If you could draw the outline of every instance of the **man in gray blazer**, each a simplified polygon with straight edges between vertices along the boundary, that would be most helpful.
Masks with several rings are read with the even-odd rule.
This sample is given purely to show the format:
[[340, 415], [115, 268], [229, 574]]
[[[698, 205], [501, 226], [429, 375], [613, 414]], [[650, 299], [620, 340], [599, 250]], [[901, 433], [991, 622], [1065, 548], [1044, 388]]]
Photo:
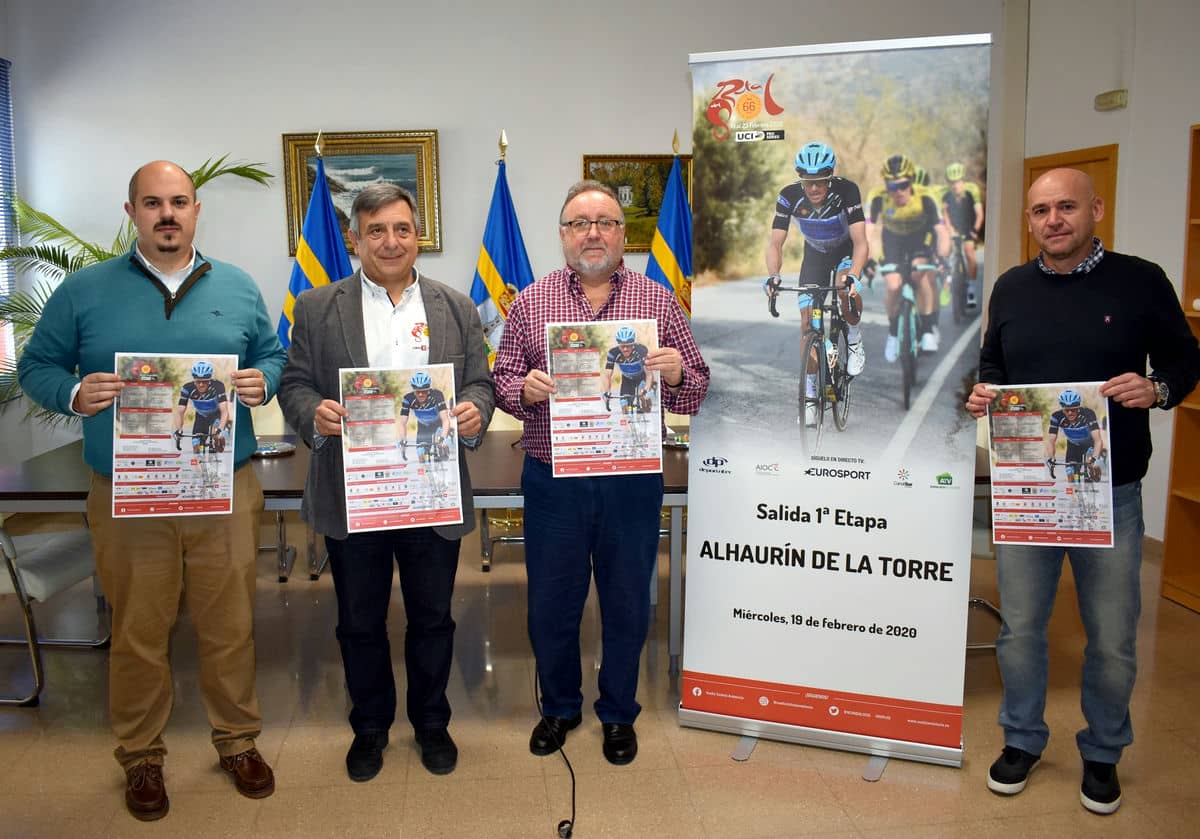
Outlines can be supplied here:
[[462, 445], [476, 447], [494, 411], [494, 396], [482, 328], [475, 306], [468, 297], [420, 274], [414, 266], [418, 250], [419, 219], [415, 197], [402, 187], [381, 183], [366, 188], [356, 197], [351, 214], [351, 235], [362, 269], [349, 278], [301, 293], [294, 307], [292, 341], [278, 396], [287, 421], [313, 450], [300, 515], [314, 530], [325, 536], [338, 606], [337, 632], [352, 709], [349, 718], [355, 736], [346, 758], [348, 774], [355, 781], [367, 781], [380, 771], [397, 702], [386, 624], [394, 561], [397, 565], [406, 615], [407, 712], [425, 768], [442, 775], [454, 770], [458, 751], [447, 729], [451, 711], [445, 692], [451, 668], [455, 624], [450, 611], [461, 537], [474, 527], [471, 484], [461, 449], [457, 458], [461, 480], [464, 524], [348, 534], [341, 441], [327, 439], [340, 436], [347, 411], [339, 402], [339, 368], [397, 369], [452, 362], [457, 390], [454, 412]]

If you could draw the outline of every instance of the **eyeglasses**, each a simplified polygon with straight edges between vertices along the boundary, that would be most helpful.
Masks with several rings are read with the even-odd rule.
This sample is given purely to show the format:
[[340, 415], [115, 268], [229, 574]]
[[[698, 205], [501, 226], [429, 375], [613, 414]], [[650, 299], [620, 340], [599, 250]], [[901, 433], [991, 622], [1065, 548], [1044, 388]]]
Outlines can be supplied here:
[[578, 218], [569, 221], [561, 222], [560, 226], [564, 228], [568, 228], [577, 235], [584, 235], [588, 233], [594, 224], [601, 233], [611, 233], [623, 225], [623, 222], [615, 219], [603, 218], [595, 220], [590, 220], [582, 218]]
[[904, 180], [902, 181], [890, 181], [886, 183], [886, 187], [889, 192], [894, 192], [911, 188], [912, 184], [911, 180]]
[[801, 177], [800, 181], [803, 187], [816, 186], [829, 186], [831, 182], [832, 178], [828, 177], [809, 178]]

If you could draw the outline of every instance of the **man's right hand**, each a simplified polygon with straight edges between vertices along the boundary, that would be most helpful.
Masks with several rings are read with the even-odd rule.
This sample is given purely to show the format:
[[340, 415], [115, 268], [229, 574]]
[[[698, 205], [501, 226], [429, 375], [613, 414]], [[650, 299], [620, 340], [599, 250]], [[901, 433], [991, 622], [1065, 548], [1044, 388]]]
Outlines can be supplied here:
[[552, 393], [556, 392], [556, 387], [551, 377], [544, 371], [533, 369], [528, 372], [525, 377], [521, 394], [521, 401], [528, 406], [547, 400]]
[[72, 410], [85, 416], [90, 417], [111, 406], [123, 387], [123, 383], [117, 374], [104, 372], [95, 372], [84, 376], [71, 406]]
[[349, 417], [348, 411], [340, 403], [325, 398], [317, 407], [314, 416], [314, 423], [317, 433], [325, 437], [336, 436], [342, 436], [342, 419]]
[[977, 419], [981, 418], [986, 415], [988, 407], [997, 394], [988, 384], [976, 383], [965, 405], [967, 412]]

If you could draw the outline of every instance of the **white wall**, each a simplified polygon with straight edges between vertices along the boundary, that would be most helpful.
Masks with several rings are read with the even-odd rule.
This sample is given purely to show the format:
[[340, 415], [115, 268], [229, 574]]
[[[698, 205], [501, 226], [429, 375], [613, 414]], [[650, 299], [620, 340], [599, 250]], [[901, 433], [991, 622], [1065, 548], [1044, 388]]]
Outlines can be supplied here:
[[[1191, 0], [1032, 0], [1030, 8], [1030, 51], [1027, 108], [1026, 154], [1030, 156], [1119, 142], [1115, 242], [1104, 244], [1160, 263], [1180, 290], [1184, 250], [1189, 126], [1200, 121], [1200, 53], [1195, 46], [1196, 33], [1200, 31], [1200, 5]], [[1147, 535], [1163, 537], [1173, 415], [1151, 412], [1155, 451], [1143, 488]], [[1114, 88], [1129, 89], [1129, 108], [1100, 114], [1092, 109], [1095, 94]]]

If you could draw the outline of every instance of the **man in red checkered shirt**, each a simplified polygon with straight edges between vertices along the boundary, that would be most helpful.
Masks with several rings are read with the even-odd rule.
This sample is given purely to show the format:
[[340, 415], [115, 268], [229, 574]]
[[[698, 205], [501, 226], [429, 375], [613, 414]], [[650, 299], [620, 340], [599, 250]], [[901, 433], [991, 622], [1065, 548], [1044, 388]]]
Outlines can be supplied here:
[[687, 318], [671, 290], [624, 266], [624, 216], [614, 190], [598, 182], [584, 180], [570, 188], [560, 214], [560, 235], [566, 264], [523, 290], [510, 310], [494, 367], [497, 404], [524, 423], [523, 444], [526, 454], [521, 484], [525, 501], [525, 547], [528, 583], [528, 625], [542, 692], [542, 718], [531, 734], [530, 749], [536, 756], [554, 753], [581, 721], [582, 695], [579, 626], [593, 573], [602, 617], [602, 659], [595, 712], [602, 725], [604, 757], [618, 766], [631, 762], [638, 752], [633, 723], [642, 707], [636, 701], [640, 654], [648, 631], [650, 582], [656, 567], [663, 488], [662, 474], [553, 478], [551, 463], [549, 396], [556, 388], [547, 372], [546, 323], [656, 319], [660, 347], [647, 355], [643, 366], [661, 376], [663, 406], [676, 413], [696, 414], [707, 391], [710, 373], [696, 346]]

